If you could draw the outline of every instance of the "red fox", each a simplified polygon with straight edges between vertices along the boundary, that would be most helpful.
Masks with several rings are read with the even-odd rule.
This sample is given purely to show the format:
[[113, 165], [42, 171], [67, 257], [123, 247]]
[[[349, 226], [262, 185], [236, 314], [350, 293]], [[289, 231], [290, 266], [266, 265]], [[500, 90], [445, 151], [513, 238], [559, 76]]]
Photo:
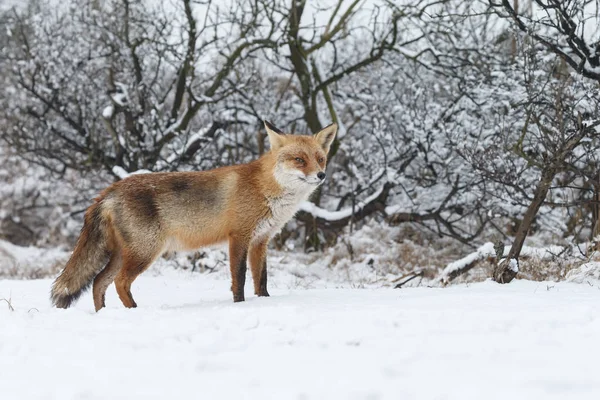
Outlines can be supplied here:
[[75, 248], [63, 271], [53, 284], [50, 298], [56, 307], [67, 308], [93, 283], [93, 298], [96, 312], [105, 307], [105, 290], [114, 280], [117, 292], [124, 306], [130, 308], [137, 306], [131, 294], [131, 283], [166, 251], [196, 249], [200, 247], [228, 241], [233, 298], [234, 302], [245, 301], [244, 290], [247, 261], [249, 261], [256, 296], [269, 296], [267, 289], [266, 254], [268, 242], [297, 211], [299, 206], [324, 180], [327, 155], [337, 132], [337, 124], [331, 124], [313, 136], [285, 134], [270, 123], [264, 121], [270, 144], [270, 151], [258, 159], [247, 164], [218, 168], [211, 171], [159, 173], [133, 175], [115, 183], [103, 191], [86, 212], [83, 227]]

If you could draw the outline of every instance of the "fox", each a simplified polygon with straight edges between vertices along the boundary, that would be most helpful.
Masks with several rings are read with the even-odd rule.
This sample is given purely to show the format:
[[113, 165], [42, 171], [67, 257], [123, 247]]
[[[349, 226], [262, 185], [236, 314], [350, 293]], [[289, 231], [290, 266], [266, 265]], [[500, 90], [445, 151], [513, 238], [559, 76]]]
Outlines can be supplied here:
[[73, 252], [61, 273], [51, 285], [51, 303], [58, 308], [69, 308], [91, 285], [95, 311], [105, 308], [105, 294], [109, 285], [114, 281], [117, 293], [124, 306], [128, 308], [138, 307], [131, 293], [131, 284], [159, 257], [167, 251], [188, 251], [221, 243], [228, 243], [233, 302], [245, 301], [244, 289], [247, 267], [249, 262], [256, 296], [268, 297], [267, 282], [267, 248], [269, 242], [297, 212], [300, 206], [324, 182], [328, 154], [339, 127], [333, 122], [314, 135], [288, 135], [265, 119], [264, 124], [271, 149], [253, 162], [205, 171], [135, 174], [114, 183], [104, 190], [85, 211], [83, 226]]

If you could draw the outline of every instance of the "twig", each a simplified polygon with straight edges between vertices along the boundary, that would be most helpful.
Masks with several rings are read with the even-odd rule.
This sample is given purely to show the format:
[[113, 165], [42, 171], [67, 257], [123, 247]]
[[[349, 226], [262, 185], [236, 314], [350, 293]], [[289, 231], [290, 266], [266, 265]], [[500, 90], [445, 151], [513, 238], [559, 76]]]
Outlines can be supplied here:
[[14, 307], [13, 307], [11, 302], [11, 298], [7, 299], [5, 298], [1, 298], [0, 301], [5, 301], [7, 304], [10, 311], [15, 311]]

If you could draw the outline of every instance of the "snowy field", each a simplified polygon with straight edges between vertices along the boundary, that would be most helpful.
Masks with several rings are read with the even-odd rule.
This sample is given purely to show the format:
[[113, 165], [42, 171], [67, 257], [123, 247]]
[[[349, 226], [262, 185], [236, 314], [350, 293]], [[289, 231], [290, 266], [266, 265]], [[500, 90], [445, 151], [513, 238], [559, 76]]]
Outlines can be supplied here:
[[129, 310], [122, 307], [112, 286], [107, 294], [107, 308], [97, 314], [93, 312], [91, 295], [87, 292], [72, 310], [51, 309], [47, 298], [51, 280], [0, 280], [0, 298], [11, 298], [12, 312], [6, 302], [0, 302], [0, 398], [5, 399], [201, 399], [597, 399], [600, 392], [598, 365], [600, 358], [600, 292], [599, 285], [518, 281], [504, 286], [490, 282], [445, 288], [369, 289], [288, 289], [274, 284], [270, 298], [255, 298], [247, 287], [247, 302], [233, 304], [226, 279], [221, 276], [171, 271], [164, 276], [143, 276], [134, 283], [133, 293], [140, 307]]

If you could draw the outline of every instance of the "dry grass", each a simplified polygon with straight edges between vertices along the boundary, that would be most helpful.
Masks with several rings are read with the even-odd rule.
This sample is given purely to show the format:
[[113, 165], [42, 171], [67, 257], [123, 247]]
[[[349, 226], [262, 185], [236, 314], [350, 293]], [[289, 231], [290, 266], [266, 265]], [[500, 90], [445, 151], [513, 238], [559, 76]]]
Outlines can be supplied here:
[[[564, 280], [568, 272], [578, 267], [587, 262], [581, 258], [559, 257], [552, 259], [533, 257], [528, 258], [522, 258], [519, 262], [519, 272], [516, 279], [524, 279], [534, 281], [560, 281]], [[495, 262], [495, 258], [487, 258], [482, 260], [471, 270], [452, 281], [453, 284], [462, 283], [481, 282], [491, 277]]]
[[568, 272], [584, 263], [585, 261], [572, 258], [570, 259], [558, 259], [546, 260], [535, 258], [528, 259], [525, 259], [520, 262], [520, 265], [518, 278], [536, 281], [558, 281], [563, 280]]
[[[464, 245], [445, 239], [441, 239], [420, 231], [409, 225], [404, 225], [397, 227], [374, 223], [365, 227], [351, 235], [345, 235], [338, 239], [338, 243], [325, 251], [325, 255], [329, 257], [329, 267], [340, 271], [353, 270], [354, 274], [348, 273], [349, 281], [363, 285], [368, 284], [372, 285], [395, 286], [400, 282], [405, 282], [406, 286], [418, 286], [435, 278], [448, 263], [455, 260], [457, 254], [462, 254], [469, 251]], [[360, 274], [355, 272], [359, 269], [363, 269], [371, 277], [364, 281], [355, 281]], [[407, 283], [407, 278], [418, 275]], [[314, 259], [324, 256], [315, 254]]]

